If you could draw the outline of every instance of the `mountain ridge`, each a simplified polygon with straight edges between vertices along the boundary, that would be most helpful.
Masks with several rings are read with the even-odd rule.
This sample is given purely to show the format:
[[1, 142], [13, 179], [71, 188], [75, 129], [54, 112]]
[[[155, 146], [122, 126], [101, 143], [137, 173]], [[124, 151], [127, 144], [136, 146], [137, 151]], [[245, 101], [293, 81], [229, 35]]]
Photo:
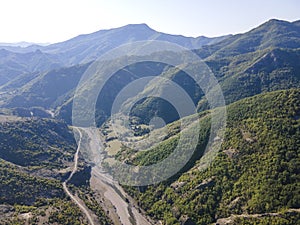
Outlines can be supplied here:
[[212, 46], [205, 46], [196, 51], [199, 56], [205, 59], [206, 57], [221, 58], [227, 56], [231, 56], [235, 53], [243, 54], [259, 50], [265, 49], [272, 46], [274, 47], [291, 48], [299, 48], [300, 44], [300, 27], [297, 25], [300, 21], [291, 22], [280, 20], [275, 19], [271, 19], [257, 27], [252, 29], [245, 33], [241, 34], [234, 35]]
[[[293, 45], [288, 48], [283, 48], [279, 46], [285, 45], [285, 38], [292, 38], [292, 43], [300, 43], [300, 29], [293, 23], [276, 20], [271, 20], [243, 34], [235, 35], [210, 46], [206, 46], [194, 51], [201, 57], [207, 48], [217, 49], [210, 56], [204, 57], [204, 61], [212, 70], [219, 82], [223, 90], [226, 102], [231, 103], [237, 100], [264, 92], [283, 89], [296, 88], [300, 86], [300, 68], [297, 62], [300, 58], [300, 50]], [[74, 72], [75, 66], [66, 67], [63, 69], [47, 72], [40, 75], [29, 85], [22, 85], [29, 77], [24, 75], [21, 80], [15, 79], [16, 85], [20, 87], [10, 96], [4, 96], [6, 103], [2, 104], [2, 107], [23, 107], [27, 108], [43, 106], [47, 109], [56, 110], [57, 115], [70, 123], [70, 118], [72, 107], [72, 94], [76, 85], [85, 69], [80, 69], [80, 65], [76, 73]], [[142, 67], [135, 65], [131, 67], [131, 75], [126, 72], [118, 73], [113, 76], [120, 77], [113, 82], [110, 86], [109, 92], [111, 93], [117, 90], [121, 84], [123, 85], [139, 76], [150, 68], [149, 73], [158, 75], [164, 70], [156, 68], [154, 63], [144, 63], [144, 70]], [[195, 85], [185, 79], [170, 74], [170, 78], [178, 78], [179, 84], [185, 84], [184, 88], [187, 92], [194, 90], [199, 95], [195, 99], [195, 105], [200, 100], [198, 107], [199, 111], [207, 109], [206, 103], [203, 100], [201, 93]], [[106, 106], [96, 108], [105, 119], [109, 110], [104, 110], [110, 103], [113, 99], [104, 100]], [[165, 105], [152, 101], [148, 101], [139, 112], [151, 112], [147, 107], [151, 108], [155, 105]], [[266, 43], [266, 34], [276, 37], [277, 42], [272, 42], [260, 50], [261, 43]], [[148, 25], [127, 25], [128, 30], [138, 27], [149, 30]], [[0, 91], [5, 92], [14, 88], [13, 83], [9, 83], [9, 86], [3, 86]], [[253, 36], [263, 41], [246, 43], [245, 40], [252, 39]], [[51, 92], [51, 85], [54, 89], [55, 86], [63, 88], [58, 92]], [[100, 31], [104, 33], [111, 32], [115, 35], [116, 29], [111, 29], [108, 31]], [[291, 33], [286, 33], [280, 29], [278, 29], [282, 26]], [[55, 95], [60, 101], [55, 101]], [[153, 113], [158, 113], [154, 109]], [[104, 123], [103, 119], [98, 119]], [[121, 27], [118, 32], [123, 30]], [[65, 85], [60, 82], [58, 81], [63, 81]], [[69, 83], [74, 84], [70, 87]], [[273, 40], [270, 36], [268, 39]], [[230, 42], [233, 38], [234, 42]], [[75, 79], [74, 75], [77, 74]]]
[[[227, 121], [224, 138], [216, 137], [213, 141], [223, 143], [211, 164], [199, 160], [203, 154], [210, 132], [210, 114], [214, 109], [210, 109], [201, 88], [179, 68], [154, 61], [131, 64], [117, 71], [105, 84], [95, 104], [95, 119], [103, 136], [103, 159], [114, 159], [134, 165], [148, 166], [162, 160], [172, 153], [179, 137], [184, 139], [177, 115], [173, 116], [169, 106], [151, 97], [138, 101], [138, 94], [151, 95], [153, 89], [162, 92], [168, 89], [160, 82], [149, 82], [146, 88], [138, 87], [139, 93], [126, 100], [124, 106], [128, 108], [132, 102], [137, 103], [131, 108], [129, 126], [134, 133], [133, 140], [143, 140], [152, 130], [151, 119], [155, 116], [162, 118], [167, 124], [163, 139], [154, 146], [148, 145], [150, 151], [141, 151], [122, 146], [110, 125], [111, 108], [117, 95], [131, 82], [149, 75], [165, 77], [176, 83], [189, 95], [199, 112], [183, 119], [192, 121], [199, 114], [199, 137], [195, 152], [183, 169], [170, 179], [152, 186], [118, 188], [124, 201], [132, 203], [128, 195], [123, 195], [123, 189], [134, 198], [137, 204], [132, 205], [159, 224], [178, 225], [206, 225], [211, 224], [250, 225], [259, 224], [294, 225], [300, 222], [299, 203], [300, 98], [300, 21], [291, 22], [276, 20], [271, 20], [253, 29], [192, 51], [199, 55], [213, 72], [221, 87], [226, 101]], [[0, 223], [11, 224], [37, 223], [62, 224], [87, 224], [84, 216], [63, 192], [62, 183], [72, 171], [78, 133], [72, 134], [72, 106], [74, 93], [80, 79], [94, 59], [115, 46], [145, 38], [159, 38], [179, 42], [184, 39], [186, 45], [203, 44], [205, 40], [194, 43], [192, 39], [186, 39], [182, 36], [165, 36], [142, 24], [99, 32], [102, 39], [98, 41], [99, 33], [82, 35], [68, 41], [44, 47], [45, 51], [34, 46], [28, 47], [31, 52], [18, 53], [0, 49], [0, 78], [7, 77], [0, 89], [0, 147]], [[96, 214], [100, 224], [113, 224], [105, 216], [112, 205], [103, 200], [103, 192], [93, 192], [90, 188], [91, 168], [97, 164], [87, 156], [91, 145], [79, 152], [79, 169], [69, 184], [68, 189]], [[85, 102], [92, 94], [91, 89], [99, 84], [95, 82], [82, 91]], [[87, 132], [78, 143], [88, 143], [95, 137]], [[89, 109], [83, 107], [82, 119], [89, 114]], [[185, 141], [188, 145], [194, 136], [190, 134]], [[186, 149], [182, 147], [179, 157], [184, 156]], [[141, 30], [135, 36], [133, 30]], [[173, 58], [182, 57], [173, 53]], [[56, 68], [51, 67], [57, 62]], [[193, 127], [186, 127], [187, 131]]]
[[[77, 64], [88, 63], [96, 59], [103, 54], [108, 51], [123, 44], [136, 41], [157, 40], [172, 42], [188, 48], [197, 48], [205, 44], [211, 44], [226, 38], [226, 36], [222, 37], [211, 38], [201, 37], [195, 38], [178, 35], [171, 35], [154, 30], [145, 24], [133, 24], [126, 26], [104, 30], [97, 31], [93, 33], [80, 35], [65, 41], [45, 46], [32, 45], [27, 47], [0, 46], [0, 62], [2, 65], [0, 69], [2, 76], [0, 76], [0, 86], [4, 85], [12, 80], [16, 79], [18, 76], [22, 76], [26, 73], [40, 72], [41, 73], [59, 67], [69, 67]], [[36, 61], [33, 57], [41, 60]]]

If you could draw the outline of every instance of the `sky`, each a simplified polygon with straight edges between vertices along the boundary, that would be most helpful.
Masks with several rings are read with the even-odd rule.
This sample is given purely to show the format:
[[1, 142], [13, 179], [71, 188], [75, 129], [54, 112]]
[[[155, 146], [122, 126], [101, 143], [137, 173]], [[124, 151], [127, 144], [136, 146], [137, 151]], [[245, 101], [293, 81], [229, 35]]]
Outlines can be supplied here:
[[300, 19], [300, 0], [294, 0], [185, 0], [0, 0], [0, 42], [18, 42], [23, 41], [39, 43], [53, 43], [66, 40], [81, 34], [91, 33], [99, 30], [119, 27], [128, 24], [146, 23], [152, 28], [158, 31], [173, 34], [179, 34], [196, 37], [201, 35], [212, 37], [245, 32], [255, 27], [272, 18], [293, 21]]

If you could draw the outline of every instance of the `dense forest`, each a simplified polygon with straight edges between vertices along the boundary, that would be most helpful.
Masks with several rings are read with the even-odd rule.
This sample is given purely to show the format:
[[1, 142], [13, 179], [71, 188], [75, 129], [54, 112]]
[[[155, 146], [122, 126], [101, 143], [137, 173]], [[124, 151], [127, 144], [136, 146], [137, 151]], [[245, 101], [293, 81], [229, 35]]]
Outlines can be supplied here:
[[[291, 209], [299, 209], [299, 165], [300, 105], [300, 89], [292, 89], [287, 91], [278, 91], [260, 95], [239, 101], [228, 106], [228, 118], [225, 138], [221, 151], [209, 167], [202, 172], [199, 168], [199, 163], [191, 164], [189, 170], [178, 177], [157, 185], [138, 188], [127, 187], [128, 191], [137, 199], [142, 208], [146, 209], [148, 214], [157, 219], [162, 220], [167, 224], [178, 224], [187, 218], [195, 224], [209, 224], [215, 222], [219, 219], [229, 217], [233, 215], [275, 213], [284, 214], [283, 218], [249, 218], [237, 217], [233, 224], [266, 224], [271, 221], [275, 224], [295, 224], [295, 221], [299, 221], [299, 213], [287, 211]], [[152, 164], [166, 157], [174, 148], [172, 136], [154, 151], [137, 154], [133, 162], [142, 165]], [[294, 216], [288, 218], [290, 214]]]

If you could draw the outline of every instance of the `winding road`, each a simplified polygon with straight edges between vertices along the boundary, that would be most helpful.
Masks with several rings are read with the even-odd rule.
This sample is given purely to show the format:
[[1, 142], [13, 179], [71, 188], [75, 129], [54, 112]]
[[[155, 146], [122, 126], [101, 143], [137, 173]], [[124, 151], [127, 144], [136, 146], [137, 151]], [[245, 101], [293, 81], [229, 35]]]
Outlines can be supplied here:
[[[96, 225], [92, 215], [80, 198], [72, 194], [68, 188], [67, 184], [76, 172], [78, 167], [79, 150], [82, 152], [87, 161], [91, 162], [95, 165], [92, 170], [91, 184], [91, 188], [98, 193], [99, 193], [103, 200], [102, 206], [108, 213], [115, 225], [150, 225], [154, 224], [148, 220], [141, 212], [142, 211], [127, 194], [120, 185], [116, 182], [102, 170], [101, 165], [102, 158], [101, 153], [101, 143], [96, 129], [92, 128], [83, 128], [73, 127], [79, 134], [78, 146], [74, 158], [74, 166], [70, 175], [63, 183], [63, 188], [65, 192], [71, 199], [81, 210], [85, 215], [88, 220], [90, 225]], [[87, 139], [83, 142], [83, 133]]]
[[92, 217], [84, 204], [80, 203], [80, 199], [72, 194], [68, 188], [67, 186], [67, 182], [70, 181], [70, 180], [76, 172], [78, 167], [78, 157], [81, 146], [82, 136], [82, 134], [79, 128], [74, 127], [78, 132], [80, 136], [79, 139], [78, 146], [76, 152], [74, 156], [74, 166], [72, 171], [70, 175], [67, 180], [63, 182], [63, 188], [65, 192], [72, 200], [81, 210], [86, 216], [90, 224], [91, 225], [95, 225], [94, 221], [93, 221]]

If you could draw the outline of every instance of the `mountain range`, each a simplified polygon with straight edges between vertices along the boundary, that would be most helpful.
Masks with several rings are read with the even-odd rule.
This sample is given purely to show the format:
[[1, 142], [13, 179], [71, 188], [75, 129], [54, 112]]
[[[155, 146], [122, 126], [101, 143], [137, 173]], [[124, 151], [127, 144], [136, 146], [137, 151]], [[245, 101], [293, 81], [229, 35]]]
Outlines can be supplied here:
[[[223, 92], [228, 116], [223, 143], [215, 159], [205, 170], [201, 170], [201, 159], [210, 134], [210, 115], [215, 109], [211, 107], [198, 83], [202, 78], [194, 80], [185, 72], [176, 67], [155, 61], [144, 61], [131, 64], [120, 69], [105, 83], [95, 105], [95, 120], [103, 136], [104, 144], [108, 149], [120, 146], [105, 155], [131, 165], [144, 166], [160, 162], [173, 152], [180, 137], [179, 130], [180, 116], [174, 107], [165, 100], [154, 96], [137, 100], [140, 95], [151, 95], [153, 90], [163, 95], [169, 84], [149, 82], [147, 86], [139, 86], [139, 95], [132, 97], [125, 96], [125, 105], [135, 101], [130, 113], [135, 138], [142, 138], [152, 130], [149, 124], [154, 116], [164, 120], [168, 133], [159, 144], [144, 151], [135, 151], [117, 142], [116, 138], [110, 135], [110, 118], [114, 101], [123, 88], [135, 81], [150, 75], [170, 79], [185, 91], [196, 108], [195, 114], [185, 115], [187, 120], [192, 120], [196, 114], [200, 117], [199, 139], [196, 152], [182, 170], [168, 180], [157, 184], [137, 187], [117, 186], [111, 187], [128, 206], [130, 217], [134, 214], [129, 205], [136, 207], [138, 211], [147, 217], [150, 224], [186, 225], [265, 224], [294, 225], [300, 222], [299, 188], [300, 92], [300, 20], [291, 22], [272, 19], [249, 31], [241, 34], [210, 38], [202, 36], [195, 38], [157, 32], [145, 24], [135, 24], [78, 36], [63, 42], [47, 45], [11, 45], [0, 42], [0, 218], [0, 224], [88, 224], [88, 218], [64, 191], [63, 181], [80, 200], [98, 224], [121, 224], [121, 219], [109, 200], [102, 192], [96, 192], [92, 187], [95, 164], [85, 157], [87, 148], [80, 149], [77, 172], [72, 173], [73, 161], [76, 157], [76, 140], [80, 139], [82, 146], [92, 140], [82, 134], [78, 136], [72, 125], [72, 110], [75, 92], [82, 77], [89, 71], [100, 56], [122, 45], [142, 41], [165, 41], [181, 46], [199, 56], [215, 76]], [[84, 89], [85, 93], [100, 84], [91, 82]], [[108, 59], [105, 63], [113, 65], [119, 59]], [[92, 113], [86, 109], [85, 114]]]
[[[210, 68], [218, 80], [222, 88], [226, 102], [231, 103], [237, 100], [264, 92], [299, 87], [299, 75], [300, 67], [298, 63], [300, 58], [299, 48], [300, 44], [300, 34], [299, 21], [291, 22], [271, 20], [247, 33], [217, 38], [186, 38], [182, 36], [175, 36], [156, 32], [144, 24], [130, 25], [116, 29], [100, 31], [87, 35], [81, 35], [65, 42], [42, 47], [34, 46], [23, 48], [28, 53], [12, 52], [2, 49], [2, 85], [0, 89], [0, 102], [4, 108], [23, 108], [42, 107], [46, 110], [49, 110], [70, 123], [72, 96], [82, 75], [91, 63], [104, 52], [128, 41], [150, 40], [150, 38], [172, 42], [193, 49], [195, 53], [199, 55]], [[129, 74], [124, 75], [128, 69], [124, 69], [121, 76], [116, 75], [117, 79], [110, 85], [110, 94], [99, 102], [97, 110], [102, 117], [98, 119], [100, 124], [107, 118], [110, 112], [105, 105], [110, 105], [120, 89], [133, 80], [139, 78], [144, 73], [152, 73], [158, 75], [164, 71], [164, 66], [147, 66], [146, 62], [144, 66], [133, 66]], [[171, 77], [180, 85], [185, 82], [185, 90], [194, 90], [192, 96], [194, 102], [200, 111], [207, 108], [203, 94], [200, 89], [181, 72], [170, 69], [165, 76]], [[160, 101], [154, 99], [144, 104], [144, 109], [149, 109], [150, 105], [163, 105], [152, 101]], [[152, 109], [153, 114], [160, 109]], [[175, 117], [168, 121], [175, 121]], [[28, 52], [33, 48], [34, 52]]]
[[68, 66], [81, 63], [86, 63], [96, 59], [104, 53], [120, 45], [132, 42], [148, 40], [155, 40], [166, 41], [174, 43], [190, 49], [196, 49], [201, 47], [201, 46], [215, 43], [226, 38], [228, 36], [224, 36], [215, 38], [210, 38], [202, 36], [195, 38], [178, 35], [172, 35], [155, 31], [145, 24], [131, 24], [123, 27], [107, 30], [101, 30], [90, 34], [80, 35], [71, 39], [66, 41], [45, 46], [33, 45], [24, 48], [7, 46], [2, 46], [0, 47], [10, 51], [21, 53], [35, 52], [37, 50], [44, 52], [42, 53], [54, 54], [63, 62], [65, 66]]

